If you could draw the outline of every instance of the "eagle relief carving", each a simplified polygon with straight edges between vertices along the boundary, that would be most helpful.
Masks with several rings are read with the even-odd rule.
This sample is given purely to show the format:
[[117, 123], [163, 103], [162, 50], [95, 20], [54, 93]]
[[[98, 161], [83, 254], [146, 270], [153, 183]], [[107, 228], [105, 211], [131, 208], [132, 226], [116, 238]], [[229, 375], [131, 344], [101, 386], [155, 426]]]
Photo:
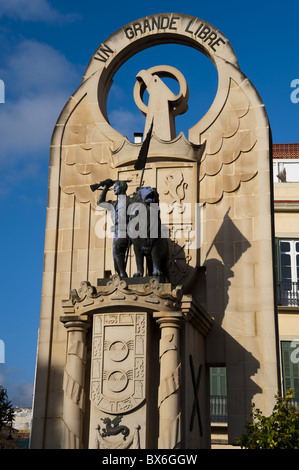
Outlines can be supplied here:
[[[224, 93], [216, 94], [217, 112], [210, 118], [209, 113], [189, 130], [189, 141], [182, 131], [177, 137], [175, 122], [176, 116], [187, 112], [189, 94], [187, 82], [181, 72], [173, 67], [164, 65], [137, 72], [134, 93], [135, 103], [145, 117], [144, 136], [149, 136], [143, 168], [136, 172], [136, 164], [147, 138], [141, 143], [132, 143], [124, 136], [112, 128], [101, 113], [100, 107], [88, 105], [93, 102], [92, 92], [99, 84], [94, 82], [95, 76], [91, 75], [82, 86], [82, 95], [67, 121], [62, 139], [61, 184], [62, 191], [69, 195], [74, 195], [74, 204], [90, 204], [93, 210], [97, 207], [98, 196], [89, 187], [108, 178], [116, 182], [124, 177], [130, 182], [128, 188], [131, 192], [128, 196], [132, 196], [137, 189], [131, 185], [136, 181], [137, 172], [140, 177], [138, 190], [147, 186], [158, 189], [160, 205], [164, 203], [168, 214], [185, 214], [186, 195], [193, 192], [189, 203], [206, 205], [220, 202], [224, 194], [236, 192], [239, 187], [254, 178], [257, 173], [257, 127], [252, 126], [252, 121], [256, 118], [254, 108], [241, 86], [231, 76], [227, 81], [228, 85]], [[198, 235], [198, 222], [192, 214], [189, 218], [184, 216], [180, 229], [181, 236], [179, 240], [174, 238], [179, 226], [168, 224], [168, 244], [170, 259], [168, 280], [175, 285], [182, 283], [187, 287], [196, 272], [198, 261], [198, 247], [194, 240]], [[179, 94], [174, 94], [162, 80], [166, 77], [173, 79], [179, 83]], [[143, 102], [144, 93], [147, 89], [149, 96], [148, 105]], [[102, 273], [111, 268], [113, 262], [101, 267]], [[132, 251], [123, 256], [126, 261], [131, 260]], [[191, 169], [186, 180], [186, 161]], [[167, 170], [168, 174], [159, 180], [159, 174]], [[134, 272], [130, 266], [127, 276], [132, 277]], [[104, 233], [109, 247], [111, 236]], [[99, 259], [99, 263], [108, 263], [103, 259]], [[109, 127], [110, 131], [108, 140], [106, 132]], [[182, 165], [178, 169], [178, 161]]]

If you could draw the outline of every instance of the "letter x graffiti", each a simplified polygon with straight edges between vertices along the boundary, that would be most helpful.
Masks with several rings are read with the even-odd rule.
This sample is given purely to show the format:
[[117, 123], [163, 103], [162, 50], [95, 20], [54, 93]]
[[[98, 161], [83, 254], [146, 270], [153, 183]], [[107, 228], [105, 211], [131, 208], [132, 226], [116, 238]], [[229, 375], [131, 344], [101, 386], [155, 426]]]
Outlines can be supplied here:
[[192, 380], [194, 395], [194, 399], [191, 417], [190, 426], [190, 431], [194, 430], [193, 429], [195, 414], [197, 414], [198, 422], [201, 436], [203, 435], [202, 428], [200, 411], [198, 399], [198, 393], [200, 381], [201, 372], [202, 364], [200, 364], [198, 372], [197, 379], [195, 379], [194, 367], [193, 362], [192, 356], [190, 354], [189, 358]]

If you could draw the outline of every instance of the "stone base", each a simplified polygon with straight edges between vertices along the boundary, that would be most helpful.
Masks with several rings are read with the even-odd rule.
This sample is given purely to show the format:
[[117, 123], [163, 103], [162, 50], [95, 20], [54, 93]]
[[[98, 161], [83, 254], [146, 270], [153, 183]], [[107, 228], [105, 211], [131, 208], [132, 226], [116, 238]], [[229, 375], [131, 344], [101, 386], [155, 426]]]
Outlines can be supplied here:
[[[202, 371], [200, 391], [198, 386], [205, 355], [205, 338], [212, 327], [212, 320], [193, 300], [191, 296], [184, 296], [178, 287], [174, 290], [170, 283], [161, 283], [154, 277], [120, 279], [117, 274], [110, 278], [97, 280], [98, 286], [93, 286], [87, 281], [83, 281], [79, 289], [70, 291], [70, 298], [61, 304], [65, 313], [60, 319], [68, 330], [68, 353], [65, 367], [63, 420], [65, 431], [62, 448], [114, 449], [119, 448], [157, 448], [172, 449], [181, 447], [192, 448], [206, 448], [209, 444], [209, 437], [206, 412], [206, 377]], [[85, 414], [89, 429], [87, 441], [83, 432], [82, 423]], [[88, 390], [90, 399], [80, 400]], [[91, 357], [87, 361], [87, 351], [90, 351]], [[93, 330], [86, 336], [88, 327]], [[197, 376], [197, 384], [192, 382]]]
[[[134, 277], [120, 278], [125, 281], [127, 285], [138, 285], [145, 284], [149, 283], [151, 279], [155, 279], [160, 283], [168, 283], [168, 281], [163, 277], [165, 276], [147, 276], [143, 277]], [[108, 282], [111, 281], [111, 278], [98, 278], [97, 281], [97, 286], [103, 286], [107, 285]]]

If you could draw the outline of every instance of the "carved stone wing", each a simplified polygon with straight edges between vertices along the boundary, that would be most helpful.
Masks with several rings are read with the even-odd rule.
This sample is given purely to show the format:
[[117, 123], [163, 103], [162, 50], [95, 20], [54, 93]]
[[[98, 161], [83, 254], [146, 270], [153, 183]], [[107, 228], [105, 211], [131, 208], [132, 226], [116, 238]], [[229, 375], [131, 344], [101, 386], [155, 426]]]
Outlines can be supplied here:
[[113, 423], [113, 425], [116, 429], [119, 425], [122, 419], [122, 415], [119, 415], [115, 417], [111, 422], [112, 425]]
[[75, 194], [76, 200], [82, 203], [91, 202], [94, 207], [96, 203], [97, 192], [91, 193], [90, 185], [115, 176], [114, 166], [110, 149], [114, 147], [114, 141], [105, 136], [95, 121], [90, 110], [86, 95], [85, 95], [74, 109], [66, 123], [62, 139], [61, 154], [61, 175], [60, 182], [62, 190], [68, 194]]
[[248, 98], [239, 85], [231, 79], [227, 97], [221, 111], [212, 123], [201, 135], [202, 142], [205, 142], [206, 147], [201, 161], [199, 177], [200, 185], [200, 203], [216, 203], [222, 198], [224, 193], [231, 193], [238, 189], [241, 183], [248, 181], [256, 175], [257, 171], [257, 158], [255, 148], [257, 140], [257, 130], [253, 130], [252, 120], [256, 119]]

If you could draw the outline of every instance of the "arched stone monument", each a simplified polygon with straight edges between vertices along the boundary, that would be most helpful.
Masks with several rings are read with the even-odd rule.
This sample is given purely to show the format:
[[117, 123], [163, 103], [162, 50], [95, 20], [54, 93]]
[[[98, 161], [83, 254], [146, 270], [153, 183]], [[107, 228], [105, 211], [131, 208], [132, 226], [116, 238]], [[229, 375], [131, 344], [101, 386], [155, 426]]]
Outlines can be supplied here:
[[[211, 25], [197, 18], [186, 15], [169, 13], [149, 16], [130, 23], [113, 34], [98, 47], [86, 70], [81, 84], [65, 106], [54, 129], [51, 148], [42, 302], [31, 444], [31, 448], [208, 448], [210, 443], [209, 400], [209, 366], [224, 365], [227, 371], [228, 429], [230, 443], [239, 435], [249, 414], [252, 401], [266, 413], [271, 411], [278, 385], [273, 273], [271, 192], [270, 165], [271, 135], [265, 108], [255, 88], [241, 71], [233, 49], [223, 34]], [[144, 136], [151, 134], [144, 171], [134, 169], [143, 144], [132, 143], [109, 124], [106, 107], [113, 76], [121, 65], [138, 51], [161, 43], [175, 43], [193, 47], [213, 61], [218, 73], [218, 90], [210, 109], [189, 131], [188, 137], [175, 131], [175, 116], [188, 110], [188, 85], [180, 72], [166, 64], [138, 72], [134, 95], [137, 106], [146, 117]], [[127, 279], [115, 274], [112, 254], [113, 236], [105, 229], [111, 218], [103, 208], [100, 213], [97, 205], [98, 193], [89, 187], [107, 179], [127, 182], [129, 197], [139, 187], [150, 186], [158, 191], [162, 226], [167, 228], [168, 258], [168, 276], [166, 282], [154, 277], [134, 278], [135, 262], [132, 246], [127, 250]], [[167, 76], [179, 81], [181, 91], [175, 96], [162, 81]], [[150, 99], [147, 106], [142, 102], [145, 88], [149, 91]]]

